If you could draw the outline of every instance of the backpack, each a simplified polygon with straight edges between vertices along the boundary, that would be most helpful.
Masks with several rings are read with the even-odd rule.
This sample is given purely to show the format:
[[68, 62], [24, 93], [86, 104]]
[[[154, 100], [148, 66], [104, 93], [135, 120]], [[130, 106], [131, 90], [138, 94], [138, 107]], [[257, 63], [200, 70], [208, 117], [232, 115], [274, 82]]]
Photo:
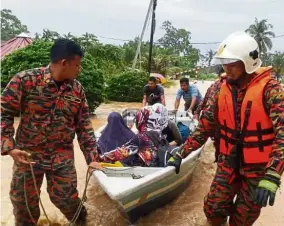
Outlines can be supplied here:
[[184, 143], [190, 134], [190, 132], [189, 127], [181, 122], [179, 122], [178, 121], [177, 126], [182, 137], [182, 142]]

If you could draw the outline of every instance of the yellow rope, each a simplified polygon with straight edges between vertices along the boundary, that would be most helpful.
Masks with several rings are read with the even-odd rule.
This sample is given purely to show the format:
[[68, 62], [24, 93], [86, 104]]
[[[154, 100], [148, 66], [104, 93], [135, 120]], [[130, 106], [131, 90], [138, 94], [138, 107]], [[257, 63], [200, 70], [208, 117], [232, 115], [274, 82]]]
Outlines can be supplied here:
[[[72, 226], [76, 221], [79, 216], [82, 209], [83, 205], [86, 200], [86, 193], [88, 185], [89, 182], [93, 172], [95, 170], [94, 168], [89, 166], [86, 175], [84, 192], [79, 205], [72, 219], [69, 224], [69, 226]], [[45, 216], [50, 226], [52, 225], [51, 222], [48, 217], [44, 207], [41, 200], [39, 192], [37, 188], [36, 179], [35, 177], [33, 168], [31, 163], [30, 162], [30, 167], [34, 184], [35, 189], [42, 208]], [[26, 205], [27, 209], [31, 219], [35, 225], [37, 225], [37, 221], [36, 223], [35, 220], [32, 215], [28, 204], [28, 200], [26, 192], [26, 172], [24, 175], [24, 193]], [[92, 169], [92, 170], [89, 174], [89, 170]]]
[[[49, 224], [50, 226], [51, 224], [51, 223], [48, 217], [44, 207], [42, 203], [42, 201], [40, 197], [39, 191], [38, 191], [35, 177], [33, 167], [30, 161], [28, 160], [29, 161], [29, 165], [31, 170], [32, 177], [35, 189], [40, 203], [40, 205], [42, 208], [45, 216]], [[24, 178], [24, 190], [25, 200], [27, 208], [28, 211], [31, 218], [35, 225], [37, 225], [37, 221], [36, 223], [30, 211], [29, 205], [28, 204], [26, 190], [26, 179], [25, 174], [26, 176], [26, 172], [25, 171]]]

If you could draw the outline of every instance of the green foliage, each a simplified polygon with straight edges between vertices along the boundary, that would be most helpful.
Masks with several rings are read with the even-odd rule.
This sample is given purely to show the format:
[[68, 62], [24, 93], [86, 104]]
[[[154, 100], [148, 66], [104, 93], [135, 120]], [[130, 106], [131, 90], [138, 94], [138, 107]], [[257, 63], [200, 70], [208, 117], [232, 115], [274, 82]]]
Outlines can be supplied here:
[[171, 67], [170, 69], [169, 67], [168, 73], [170, 76], [175, 75], [173, 74], [179, 73], [183, 71], [180, 67]]
[[142, 101], [142, 99], [143, 95], [142, 90], [145, 84], [147, 84], [148, 78], [149, 78], [147, 73], [143, 71], [126, 71], [113, 77], [108, 81], [108, 85], [106, 89], [106, 94], [109, 100], [115, 101], [130, 102], [138, 102]]
[[184, 29], [178, 29], [174, 27], [170, 21], [165, 21], [162, 26], [162, 29], [165, 30], [165, 35], [161, 38], [158, 41], [159, 45], [163, 47], [171, 50], [173, 54], [178, 56], [182, 55], [183, 56], [187, 56], [191, 55], [194, 51], [195, 50], [190, 43], [191, 36], [191, 32]]
[[199, 81], [200, 80], [216, 80], [217, 79], [217, 75], [213, 73], [206, 73], [208, 74], [204, 73], [200, 73], [200, 75], [199, 73], [197, 77]]
[[94, 113], [94, 111], [100, 104], [103, 100], [103, 89], [104, 79], [102, 70], [98, 69], [94, 59], [90, 54], [86, 53], [82, 61], [82, 70], [80, 74], [77, 79], [78, 79], [84, 88], [86, 95], [88, 103], [90, 113]]
[[94, 59], [94, 60], [98, 66], [103, 72], [106, 79], [112, 76], [113, 75], [123, 71], [125, 64], [124, 66], [123, 55], [123, 50], [120, 48], [116, 46], [108, 44], [104, 45], [99, 43], [97, 43], [93, 45], [88, 49], [88, 53], [92, 55]]
[[1, 40], [4, 41], [8, 40], [15, 37], [23, 32], [28, 32], [27, 26], [22, 24], [20, 20], [14, 15], [13, 15], [11, 10], [6, 9], [2, 9], [4, 10], [1, 10]]
[[15, 51], [4, 58], [1, 62], [1, 86], [5, 87], [13, 75], [14, 75], [19, 72], [29, 69], [45, 66], [49, 64], [50, 59], [49, 57], [50, 49], [53, 43], [51, 42], [38, 41], [34, 41], [33, 43], [24, 48]]
[[[158, 43], [153, 45], [153, 56], [151, 64], [151, 72], [159, 73], [165, 75], [171, 75], [170, 68], [174, 67], [178, 67], [182, 70], [185, 70], [189, 68], [194, 68], [199, 60], [199, 50], [192, 47], [190, 43], [190, 37], [191, 33], [184, 29], [178, 29], [173, 26], [170, 21], [164, 21], [162, 28], [166, 32], [164, 36], [158, 40]], [[135, 37], [135, 40], [124, 44], [122, 48], [124, 49], [124, 58], [126, 65], [131, 66], [132, 62], [134, 58], [139, 39]], [[140, 65], [143, 70], [148, 71], [148, 62], [149, 42], [142, 42], [141, 47], [141, 59], [138, 60], [137, 65]]]
[[280, 74], [283, 73], [284, 73], [284, 53], [278, 52], [274, 52], [276, 53], [272, 55], [272, 61], [273, 71], [275, 72], [277, 80], [279, 81], [280, 77]]
[[274, 28], [273, 27], [272, 25], [267, 23], [267, 19], [263, 19], [259, 21], [256, 17], [255, 20], [254, 24], [250, 25], [248, 29], [245, 31], [249, 34], [255, 39], [259, 46], [260, 52], [261, 53], [265, 53], [272, 48], [272, 42], [271, 38], [275, 37], [275, 35], [270, 29]]
[[[49, 57], [50, 53], [50, 49], [54, 42], [48, 42], [40, 40], [33, 41], [33, 43], [26, 47], [16, 51], [4, 58], [2, 62], [1, 87], [4, 88], [7, 84], [13, 75], [24, 70], [45, 66], [49, 65], [50, 59]], [[96, 64], [95, 58], [90, 55], [91, 54], [86, 53], [82, 61], [82, 70], [78, 78], [85, 90], [90, 110], [92, 113], [99, 105], [102, 101], [103, 83], [104, 85], [103, 71], [98, 68]]]

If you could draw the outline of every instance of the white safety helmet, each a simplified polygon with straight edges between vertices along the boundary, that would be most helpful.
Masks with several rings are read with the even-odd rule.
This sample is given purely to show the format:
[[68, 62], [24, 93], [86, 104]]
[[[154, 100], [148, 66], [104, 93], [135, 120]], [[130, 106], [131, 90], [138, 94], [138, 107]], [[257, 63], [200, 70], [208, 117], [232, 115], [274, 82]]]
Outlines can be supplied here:
[[259, 47], [257, 43], [253, 37], [244, 32], [235, 32], [227, 37], [220, 45], [212, 62], [212, 64], [223, 64], [221, 65], [233, 63], [238, 61], [242, 61], [244, 63], [246, 72], [249, 74], [251, 74], [257, 70], [261, 66], [262, 62], [259, 57], [260, 57]]
[[149, 112], [149, 117], [146, 126], [146, 130], [149, 131], [158, 131], [160, 132], [167, 127], [168, 123], [168, 112], [165, 106], [159, 103], [157, 103], [148, 108]]

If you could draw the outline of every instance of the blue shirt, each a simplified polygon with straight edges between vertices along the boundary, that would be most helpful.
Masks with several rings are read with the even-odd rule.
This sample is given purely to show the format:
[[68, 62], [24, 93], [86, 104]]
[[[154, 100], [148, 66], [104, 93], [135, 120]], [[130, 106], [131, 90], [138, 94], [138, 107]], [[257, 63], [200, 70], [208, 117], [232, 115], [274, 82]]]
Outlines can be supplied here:
[[199, 90], [196, 85], [192, 84], [194, 85], [189, 85], [189, 86], [188, 90], [184, 92], [182, 89], [179, 89], [177, 93], [176, 99], [179, 100], [180, 100], [182, 96], [184, 100], [187, 103], [191, 102], [191, 101], [193, 97], [197, 97], [197, 103], [199, 103], [203, 98]]

